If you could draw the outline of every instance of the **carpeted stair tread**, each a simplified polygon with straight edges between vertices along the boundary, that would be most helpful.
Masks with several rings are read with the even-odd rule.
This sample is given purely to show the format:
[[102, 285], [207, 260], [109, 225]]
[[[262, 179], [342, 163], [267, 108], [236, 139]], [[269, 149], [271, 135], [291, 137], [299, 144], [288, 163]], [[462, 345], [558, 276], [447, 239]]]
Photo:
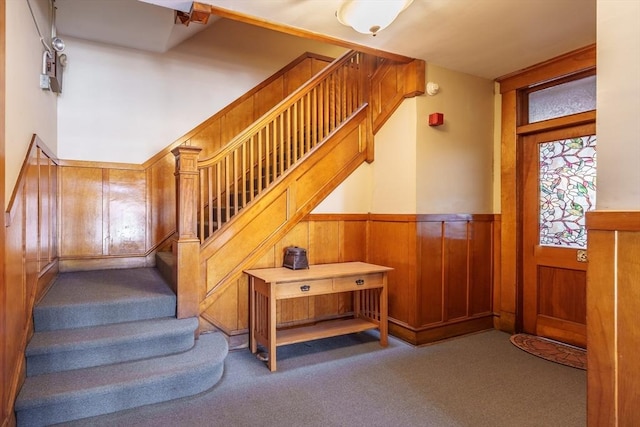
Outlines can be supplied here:
[[149, 319], [154, 318], [175, 316], [176, 297], [155, 267], [118, 270], [103, 270], [67, 273], [60, 273], [49, 291], [34, 309], [34, 330], [40, 331], [82, 327]]
[[184, 351], [193, 346], [194, 333], [198, 326], [198, 321], [196, 317], [186, 319], [164, 318], [80, 328], [35, 332], [26, 349], [27, 365], [27, 375], [33, 375], [87, 367], [110, 363], [116, 363]]
[[143, 405], [165, 401], [198, 393], [208, 389], [218, 382], [222, 375], [225, 358], [228, 352], [227, 341], [221, 333], [201, 335], [192, 349], [182, 353], [130, 362], [27, 377], [15, 404], [15, 408], [19, 425], [39, 425], [56, 423], [118, 411]]

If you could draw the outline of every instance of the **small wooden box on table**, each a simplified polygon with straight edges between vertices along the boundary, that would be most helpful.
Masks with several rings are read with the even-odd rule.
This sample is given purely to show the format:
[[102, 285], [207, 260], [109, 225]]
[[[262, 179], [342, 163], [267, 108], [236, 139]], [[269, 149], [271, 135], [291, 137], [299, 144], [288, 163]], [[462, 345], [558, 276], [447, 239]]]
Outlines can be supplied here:
[[[388, 310], [387, 281], [387, 274], [392, 268], [360, 262], [339, 263], [311, 265], [309, 269], [293, 270], [283, 267], [247, 270], [250, 280], [250, 343], [252, 353], [256, 353], [259, 344], [265, 347], [269, 353], [268, 366], [271, 371], [276, 371], [276, 347], [284, 345], [375, 329], [379, 330], [380, 344], [386, 347], [388, 338], [387, 314]], [[276, 323], [276, 300], [321, 295], [351, 291], [353, 295], [353, 317], [346, 319], [323, 321], [310, 325], [278, 330]]]

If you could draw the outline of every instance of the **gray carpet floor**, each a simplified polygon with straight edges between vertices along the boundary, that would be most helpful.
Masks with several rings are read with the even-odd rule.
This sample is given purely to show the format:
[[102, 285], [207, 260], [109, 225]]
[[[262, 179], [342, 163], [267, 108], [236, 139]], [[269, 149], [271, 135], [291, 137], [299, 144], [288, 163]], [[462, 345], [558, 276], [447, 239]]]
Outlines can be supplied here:
[[487, 331], [416, 348], [392, 337], [387, 348], [379, 347], [375, 331], [280, 347], [278, 351], [278, 371], [273, 373], [247, 349], [230, 352], [225, 362], [225, 372], [221, 381], [209, 391], [191, 397], [66, 424], [72, 426], [416, 426], [519, 426], [569, 427], [586, 425], [586, 372], [540, 359], [517, 348], [509, 342], [509, 335], [498, 331]]

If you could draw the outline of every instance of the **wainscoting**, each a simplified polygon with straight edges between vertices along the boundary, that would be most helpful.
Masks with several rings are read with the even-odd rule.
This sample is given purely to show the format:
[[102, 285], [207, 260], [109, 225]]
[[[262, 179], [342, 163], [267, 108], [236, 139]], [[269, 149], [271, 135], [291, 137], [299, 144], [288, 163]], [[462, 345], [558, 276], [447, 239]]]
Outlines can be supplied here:
[[[286, 246], [299, 246], [307, 249], [310, 264], [355, 261], [362, 261], [389, 266], [395, 269], [389, 273], [389, 333], [416, 345], [493, 327], [493, 269], [496, 235], [496, 215], [392, 215], [370, 214], [313, 214], [308, 216], [270, 250], [253, 268], [280, 267]], [[348, 315], [352, 309], [350, 297], [347, 293], [304, 298], [279, 302], [277, 323], [282, 326], [306, 323], [318, 318], [325, 319]], [[248, 285], [246, 277], [242, 277], [235, 285], [227, 287], [202, 316], [229, 335], [246, 335], [248, 327]]]
[[31, 313], [34, 305], [42, 296], [58, 271], [58, 226], [57, 222], [58, 202], [58, 161], [38, 137], [34, 135], [28, 150], [5, 215], [6, 236], [5, 269], [5, 297], [3, 310], [6, 322], [2, 331], [2, 346], [1, 350], [3, 354], [2, 373], [3, 404], [8, 404], [3, 409], [3, 419], [13, 416], [13, 402], [25, 375], [24, 350], [33, 328]]
[[389, 329], [390, 333], [416, 345], [493, 327], [492, 295], [494, 276], [493, 271], [496, 234], [494, 224], [496, 215], [371, 215], [369, 220], [368, 247], [368, 262], [385, 265], [395, 268], [389, 275]]
[[122, 268], [154, 266], [153, 251], [175, 232], [175, 179], [173, 175], [175, 167], [173, 156], [168, 155], [148, 166], [121, 164], [104, 164], [92, 162], [62, 161], [60, 169], [60, 217], [62, 221], [60, 229], [60, 271], [85, 270], [116, 267]]

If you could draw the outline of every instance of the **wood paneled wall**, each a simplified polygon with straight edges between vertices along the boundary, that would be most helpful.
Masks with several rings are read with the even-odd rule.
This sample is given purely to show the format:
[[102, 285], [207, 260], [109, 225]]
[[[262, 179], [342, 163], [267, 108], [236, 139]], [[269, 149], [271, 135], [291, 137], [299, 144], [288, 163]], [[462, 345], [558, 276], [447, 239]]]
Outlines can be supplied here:
[[2, 347], [3, 359], [2, 368], [3, 410], [3, 420], [13, 416], [13, 403], [25, 374], [24, 355], [26, 344], [32, 331], [32, 308], [42, 296], [58, 270], [57, 224], [58, 208], [57, 160], [46, 146], [34, 134], [5, 216], [6, 233], [5, 252], [5, 273], [3, 314], [4, 318]]
[[493, 269], [496, 233], [494, 215], [370, 215], [369, 227], [368, 262], [385, 265], [395, 268], [389, 275], [389, 332], [413, 344], [421, 344], [469, 332], [493, 328], [492, 292], [494, 281]]
[[[492, 300], [493, 268], [496, 234], [494, 215], [397, 215], [351, 214], [317, 214], [308, 216], [267, 252], [252, 268], [280, 267], [286, 246], [306, 247], [310, 264], [353, 261], [363, 261], [394, 267], [389, 276], [390, 328], [395, 335], [415, 345], [469, 332], [491, 328], [493, 324]], [[248, 279], [243, 275], [234, 286], [227, 287], [203, 314], [204, 318], [210, 321], [230, 335], [246, 334], [248, 326]], [[340, 316], [350, 312], [352, 308], [349, 295], [339, 294], [329, 296], [302, 298], [278, 303], [278, 322], [282, 325], [303, 323], [317, 317], [324, 318]]]
[[640, 426], [640, 413], [638, 409], [640, 401], [640, 364], [636, 355], [640, 347], [640, 325], [637, 318], [640, 308], [640, 211], [628, 212], [615, 212], [596, 211], [587, 213], [588, 244], [587, 295], [587, 329], [588, 365], [587, 420], [589, 426]]
[[[156, 206], [160, 211], [167, 206], [161, 200], [164, 194], [166, 203], [173, 203], [175, 186], [168, 183], [167, 188], [161, 187], [149, 186], [147, 179], [150, 175], [167, 175], [172, 177], [173, 165], [159, 174], [155, 171], [160, 166], [155, 165], [147, 172], [141, 166], [131, 165], [98, 165], [91, 163], [68, 162], [60, 169], [60, 181], [61, 203], [60, 210], [61, 226], [60, 249], [61, 271], [113, 267], [140, 267], [153, 265], [153, 259], [146, 260], [146, 255], [163, 240], [153, 241], [153, 237], [167, 238], [173, 231], [170, 224], [175, 224], [175, 207], [172, 214], [165, 215], [166, 222], [153, 222], [150, 217], [162, 217], [160, 213], [155, 212]], [[160, 234], [164, 227], [166, 234]]]
[[175, 157], [170, 150], [182, 144], [198, 146], [203, 149], [200, 158], [208, 157], [234, 136], [296, 89], [300, 83], [306, 81], [328, 64], [333, 59], [309, 53], [305, 53], [285, 67], [141, 165], [129, 164], [74, 161], [61, 161], [60, 235], [60, 270], [65, 271], [107, 268], [141, 267], [155, 265], [154, 253], [157, 249], [167, 246], [176, 229]]

